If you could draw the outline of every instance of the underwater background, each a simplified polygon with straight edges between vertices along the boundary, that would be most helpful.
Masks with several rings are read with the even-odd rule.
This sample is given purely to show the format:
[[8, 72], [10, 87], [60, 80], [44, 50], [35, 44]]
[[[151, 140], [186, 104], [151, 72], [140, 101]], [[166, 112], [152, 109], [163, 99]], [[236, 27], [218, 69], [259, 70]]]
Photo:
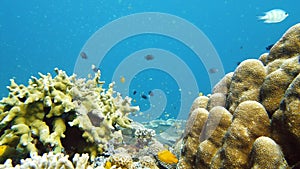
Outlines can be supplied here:
[[[53, 72], [55, 67], [64, 70], [70, 75], [74, 72], [76, 64], [90, 60], [92, 56], [87, 53], [87, 58], [82, 58], [80, 53], [87, 42], [97, 31], [106, 25], [125, 16], [148, 12], [167, 14], [181, 18], [194, 25], [206, 35], [216, 50], [223, 67], [206, 67], [196, 55], [189, 46], [171, 37], [148, 33], [137, 35], [123, 39], [110, 49], [103, 58], [102, 63], [93, 63], [100, 68], [102, 74], [101, 79], [107, 82], [116, 81], [116, 90], [122, 90], [122, 84], [126, 82], [130, 84], [125, 94], [133, 98], [132, 104], [140, 106], [142, 112], [149, 112], [143, 115], [143, 120], [176, 118], [180, 112], [186, 112], [186, 117], [190, 106], [199, 93], [207, 94], [211, 93], [210, 75], [232, 72], [240, 61], [250, 58], [256, 58], [266, 51], [265, 47], [275, 43], [289, 27], [299, 22], [300, 10], [299, 12], [300, 1], [293, 0], [285, 1], [274, 0], [256, 1], [247, 0], [243, 1], [224, 0], [206, 1], [202, 2], [194, 0], [188, 2], [171, 0], [160, 1], [156, 0], [148, 1], [142, 0], [88, 1], [79, 0], [73, 1], [68, 0], [62, 1], [39, 1], [35, 0], [19, 1], [1, 0], [0, 5], [0, 54], [1, 58], [0, 75], [0, 97], [5, 97], [8, 93], [6, 87], [10, 83], [9, 79], [14, 78], [16, 82], [26, 84], [30, 76], [38, 76], [38, 72], [44, 73]], [[172, 74], [159, 68], [145, 69], [135, 72], [133, 80], [129, 78], [126, 72], [114, 79], [113, 75], [119, 65], [132, 53], [149, 48], [161, 49], [171, 52], [176, 55], [175, 59], [170, 58], [167, 64], [172, 64], [176, 58], [180, 58], [187, 65], [194, 75], [195, 79], [183, 78], [187, 87], [192, 80], [196, 80], [198, 92], [190, 92], [187, 97], [182, 97], [181, 88]], [[290, 14], [283, 22], [275, 24], [266, 24], [258, 20], [256, 16], [261, 16], [265, 12], [273, 9], [282, 9]], [[158, 112], [150, 111], [153, 105], [159, 107]], [[155, 61], [159, 54], [149, 53]], [[97, 41], [96, 47], [107, 42], [103, 41]], [[175, 65], [173, 69], [180, 70], [184, 68]], [[125, 27], [120, 27], [116, 30], [124, 31]], [[135, 30], [134, 26], [140, 23], [134, 23], [131, 29]], [[162, 25], [148, 25], [154, 28]], [[188, 31], [182, 33], [190, 36]], [[135, 65], [127, 65], [129, 69]], [[201, 48], [201, 40], [198, 44]], [[179, 108], [184, 105], [187, 108]], [[112, 30], [111, 36], [115, 35]], [[140, 55], [143, 59], [145, 55]]]

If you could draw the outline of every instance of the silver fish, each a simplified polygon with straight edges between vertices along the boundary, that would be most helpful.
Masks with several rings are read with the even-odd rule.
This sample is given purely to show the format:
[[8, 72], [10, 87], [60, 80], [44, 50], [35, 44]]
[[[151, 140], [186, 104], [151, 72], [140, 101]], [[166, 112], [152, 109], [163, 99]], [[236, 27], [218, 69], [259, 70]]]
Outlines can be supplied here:
[[267, 12], [266, 11], [264, 16], [258, 16], [259, 21], [260, 20], [264, 20], [264, 23], [277, 23], [281, 22], [286, 18], [289, 16], [288, 13], [281, 9], [275, 9], [271, 10]]

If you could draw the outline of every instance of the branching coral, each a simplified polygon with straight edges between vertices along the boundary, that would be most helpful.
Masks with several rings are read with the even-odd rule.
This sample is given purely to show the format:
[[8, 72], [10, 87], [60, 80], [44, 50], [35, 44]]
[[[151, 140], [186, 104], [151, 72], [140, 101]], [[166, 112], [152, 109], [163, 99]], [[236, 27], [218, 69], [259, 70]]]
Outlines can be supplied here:
[[[126, 96], [124, 100], [119, 93], [115, 95], [113, 88], [114, 83], [111, 83], [107, 91], [101, 87], [105, 83], [100, 80], [100, 70], [96, 73], [94, 78], [89, 80], [81, 79], [76, 79], [75, 75], [68, 77], [65, 72], [56, 68], [55, 71], [58, 75], [53, 78], [50, 74], [44, 75], [39, 72], [40, 78], [32, 77], [27, 87], [23, 85], [18, 85], [11, 79], [11, 84], [8, 88], [10, 92], [8, 97], [1, 100], [0, 105], [0, 131], [1, 129], [0, 145], [5, 145], [23, 154], [43, 153], [53, 151], [56, 153], [63, 152], [73, 154], [74, 151], [90, 153], [92, 158], [105, 150], [107, 142], [112, 138], [115, 132], [121, 127], [129, 128], [131, 121], [127, 116], [130, 112], [139, 110], [139, 108], [130, 106], [131, 99]], [[70, 141], [76, 139], [76, 143]]]

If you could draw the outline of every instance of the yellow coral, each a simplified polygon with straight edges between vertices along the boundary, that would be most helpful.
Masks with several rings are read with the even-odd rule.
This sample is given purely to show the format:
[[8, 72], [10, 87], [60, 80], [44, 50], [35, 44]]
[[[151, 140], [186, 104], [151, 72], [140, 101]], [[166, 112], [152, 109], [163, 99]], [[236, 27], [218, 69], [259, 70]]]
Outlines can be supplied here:
[[[16, 151], [22, 158], [35, 153], [47, 153], [48, 151], [72, 153], [73, 151], [84, 152], [88, 152], [92, 161], [98, 154], [103, 153], [107, 147], [106, 144], [116, 133], [116, 125], [125, 128], [130, 128], [131, 120], [128, 116], [131, 112], [138, 111], [139, 107], [132, 107], [130, 104], [131, 99], [128, 97], [122, 98], [120, 93], [115, 96], [114, 83], [110, 84], [108, 89], [104, 90], [101, 86], [105, 83], [100, 80], [100, 70], [96, 73], [94, 79], [87, 80], [81, 79], [76, 79], [75, 75], [69, 77], [65, 72], [56, 68], [55, 71], [57, 75], [53, 78], [50, 73], [46, 75], [39, 73], [40, 78], [32, 77], [29, 81], [28, 86], [22, 85], [17, 85], [12, 79], [9, 87], [9, 96], [0, 100], [0, 129], [2, 133], [0, 138], [0, 164], [2, 156], [5, 161], [4, 157], [1, 153], [8, 154], [9, 150]], [[6, 150], [4, 145], [10, 146]]]
[[174, 164], [178, 163], [178, 159], [177, 158], [174, 154], [167, 150], [163, 150], [159, 152], [158, 153], [158, 159], [162, 162], [169, 164]]

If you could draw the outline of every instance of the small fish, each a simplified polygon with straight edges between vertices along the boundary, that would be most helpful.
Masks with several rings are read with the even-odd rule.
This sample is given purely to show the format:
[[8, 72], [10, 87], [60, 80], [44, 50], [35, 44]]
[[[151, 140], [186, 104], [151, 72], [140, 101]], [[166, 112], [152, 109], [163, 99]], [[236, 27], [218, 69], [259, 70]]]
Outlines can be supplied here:
[[137, 92], [135, 89], [133, 92], [133, 94], [134, 96]]
[[269, 51], [274, 45], [275, 44], [270, 44], [272, 45], [267, 46], [265, 49]]
[[209, 71], [210, 74], [213, 74], [218, 72], [219, 70], [216, 68], [210, 68]]
[[99, 71], [97, 70], [101, 70], [98, 68], [93, 64], [92, 63], [91, 68], [95, 73]]
[[140, 96], [144, 99], [148, 99], [148, 97], [147, 96], [143, 94], [143, 95]]
[[154, 96], [154, 93], [151, 91], [148, 92], [149, 96]]
[[147, 61], [153, 60], [154, 58], [154, 56], [149, 54], [150, 55], [146, 55], [145, 58]]
[[176, 156], [171, 152], [167, 150], [161, 150], [163, 151], [159, 151], [157, 154], [158, 160], [167, 164], [177, 164], [178, 162], [178, 160]]
[[123, 75], [120, 79], [120, 81], [121, 83], [125, 83], [126, 80], [124, 76]]
[[82, 59], [87, 59], [88, 57], [86, 53], [85, 52], [81, 52], [80, 55]]
[[277, 23], [281, 22], [286, 18], [288, 17], [288, 13], [283, 10], [279, 9], [275, 9], [271, 10], [267, 12], [266, 11], [264, 16], [258, 16], [259, 21], [260, 20], [264, 20], [264, 23]]
[[89, 72], [88, 77], [90, 80], [92, 77], [92, 76]]

